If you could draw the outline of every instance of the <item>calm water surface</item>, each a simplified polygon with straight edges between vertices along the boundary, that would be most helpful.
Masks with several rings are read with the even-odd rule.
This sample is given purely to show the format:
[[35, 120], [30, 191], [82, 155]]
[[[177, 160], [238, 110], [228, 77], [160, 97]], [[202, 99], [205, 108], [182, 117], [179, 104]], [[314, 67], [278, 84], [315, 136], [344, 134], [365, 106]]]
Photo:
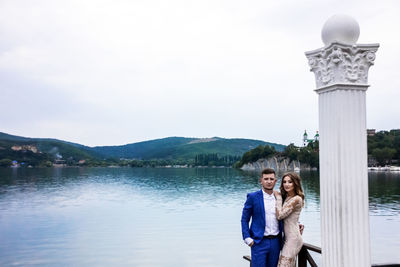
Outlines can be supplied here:
[[[52, 168], [46, 169], [0, 169], [0, 266], [24, 265], [69, 266], [249, 266], [241, 257], [249, 254], [249, 248], [242, 242], [240, 224], [241, 212], [247, 193], [258, 189], [258, 175], [230, 169], [188, 169], [80, 168]], [[373, 263], [400, 262], [400, 173], [369, 173], [370, 193], [370, 223]], [[303, 237], [305, 242], [320, 246], [319, 191], [319, 178], [316, 172], [301, 172], [306, 198], [306, 204], [301, 216], [301, 221], [306, 227]]]

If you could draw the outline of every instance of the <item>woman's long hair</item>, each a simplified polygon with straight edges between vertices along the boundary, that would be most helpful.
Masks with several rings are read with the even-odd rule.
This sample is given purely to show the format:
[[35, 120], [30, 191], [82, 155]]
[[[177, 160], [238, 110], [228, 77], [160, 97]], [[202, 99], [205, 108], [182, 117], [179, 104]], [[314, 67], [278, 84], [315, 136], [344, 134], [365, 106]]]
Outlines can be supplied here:
[[299, 195], [303, 200], [304, 203], [304, 195], [301, 184], [301, 180], [300, 176], [296, 173], [292, 172], [286, 172], [282, 177], [280, 188], [280, 191], [283, 199], [284, 201], [287, 197], [287, 193], [284, 188], [283, 185], [283, 181], [285, 177], [290, 177], [290, 178], [294, 185], [294, 189], [295, 195]]

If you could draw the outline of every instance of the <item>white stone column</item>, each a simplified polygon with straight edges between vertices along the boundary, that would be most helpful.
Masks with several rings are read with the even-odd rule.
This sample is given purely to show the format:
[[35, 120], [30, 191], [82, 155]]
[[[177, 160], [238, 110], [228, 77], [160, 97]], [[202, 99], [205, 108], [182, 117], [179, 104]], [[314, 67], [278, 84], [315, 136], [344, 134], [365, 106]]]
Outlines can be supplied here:
[[358, 23], [348, 16], [338, 15], [329, 19], [325, 24], [322, 31], [322, 38], [326, 47], [306, 53], [311, 70], [315, 74], [319, 104], [320, 163], [321, 239], [323, 267], [371, 267], [370, 252], [368, 193], [367, 147], [366, 124], [366, 93], [369, 68], [374, 62], [378, 44], [362, 45], [356, 43], [359, 33]]

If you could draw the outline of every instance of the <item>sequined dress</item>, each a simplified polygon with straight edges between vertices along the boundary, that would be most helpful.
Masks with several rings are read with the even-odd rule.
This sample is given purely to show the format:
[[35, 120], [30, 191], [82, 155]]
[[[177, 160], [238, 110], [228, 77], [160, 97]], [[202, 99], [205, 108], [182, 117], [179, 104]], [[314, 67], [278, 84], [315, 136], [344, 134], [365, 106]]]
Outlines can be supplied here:
[[280, 194], [276, 198], [276, 206], [277, 210], [276, 214], [278, 221], [283, 219], [284, 223], [284, 233], [285, 239], [283, 248], [281, 252], [279, 260], [278, 267], [292, 267], [296, 266], [296, 257], [300, 250], [303, 244], [303, 241], [299, 229], [299, 225], [298, 223], [301, 210], [303, 206], [303, 199], [298, 195], [291, 197], [287, 197], [282, 205], [282, 198]]

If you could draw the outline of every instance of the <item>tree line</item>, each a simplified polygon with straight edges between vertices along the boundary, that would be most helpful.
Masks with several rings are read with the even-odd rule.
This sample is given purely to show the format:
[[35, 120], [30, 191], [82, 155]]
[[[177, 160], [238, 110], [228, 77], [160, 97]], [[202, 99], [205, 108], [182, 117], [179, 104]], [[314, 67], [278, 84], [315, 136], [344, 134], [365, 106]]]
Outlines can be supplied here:
[[[80, 155], [83, 160], [70, 156], [63, 159], [63, 164], [69, 166], [85, 166], [89, 167], [98, 166], [115, 166], [138, 167], [151, 167], [184, 166], [192, 167], [201, 166], [210, 166], [241, 167], [247, 163], [255, 162], [259, 159], [273, 157], [287, 157], [290, 161], [297, 160], [312, 167], [319, 168], [319, 141], [314, 141], [303, 147], [298, 147], [293, 144], [289, 144], [282, 152], [276, 151], [274, 147], [267, 145], [263, 146], [261, 145], [244, 153], [242, 156], [232, 155], [221, 155], [216, 153], [202, 154], [197, 154], [194, 158], [172, 159], [115, 159], [111, 158], [107, 159], [103, 159], [84, 157]], [[369, 165], [374, 166], [397, 165], [400, 163], [400, 130], [391, 130], [389, 131], [380, 131], [368, 136], [368, 149]], [[13, 161], [17, 161], [21, 166], [44, 167], [51, 167], [56, 160], [55, 155], [48, 153], [35, 153], [31, 151], [14, 151], [6, 148], [5, 143], [0, 148], [0, 167], [8, 167], [13, 165]]]
[[[240, 161], [235, 164], [236, 167], [240, 167], [247, 163], [254, 162], [262, 158], [268, 158], [274, 156], [287, 158], [291, 161], [296, 160], [314, 167], [319, 168], [319, 141], [313, 141], [304, 147], [298, 147], [293, 144], [288, 145], [283, 152], [277, 152], [273, 147], [267, 146], [259, 146], [245, 153], [240, 160]], [[388, 131], [381, 131], [377, 132], [373, 135], [368, 135], [367, 138], [368, 150], [369, 166], [400, 165], [400, 128]]]
[[212, 153], [214, 154], [199, 154], [195, 156], [194, 164], [192, 165], [197, 166], [223, 166], [227, 167], [231, 166], [241, 158], [240, 156], [226, 155], [219, 155], [216, 153]]
[[400, 128], [395, 130], [385, 131], [380, 131], [375, 133], [374, 135], [368, 136], [368, 149], [369, 165], [376, 166], [382, 166], [396, 164], [398, 165], [400, 162]]
[[319, 168], [319, 141], [314, 141], [303, 147], [298, 147], [293, 144], [289, 144], [289, 145], [285, 147], [284, 151], [280, 152], [277, 151], [272, 147], [268, 145], [264, 146], [259, 146], [243, 154], [242, 158], [235, 165], [235, 167], [239, 168], [248, 163], [255, 162], [260, 159], [265, 158], [267, 159], [274, 156], [277, 157], [286, 157], [291, 161], [298, 160], [302, 163], [308, 164], [311, 167]]

